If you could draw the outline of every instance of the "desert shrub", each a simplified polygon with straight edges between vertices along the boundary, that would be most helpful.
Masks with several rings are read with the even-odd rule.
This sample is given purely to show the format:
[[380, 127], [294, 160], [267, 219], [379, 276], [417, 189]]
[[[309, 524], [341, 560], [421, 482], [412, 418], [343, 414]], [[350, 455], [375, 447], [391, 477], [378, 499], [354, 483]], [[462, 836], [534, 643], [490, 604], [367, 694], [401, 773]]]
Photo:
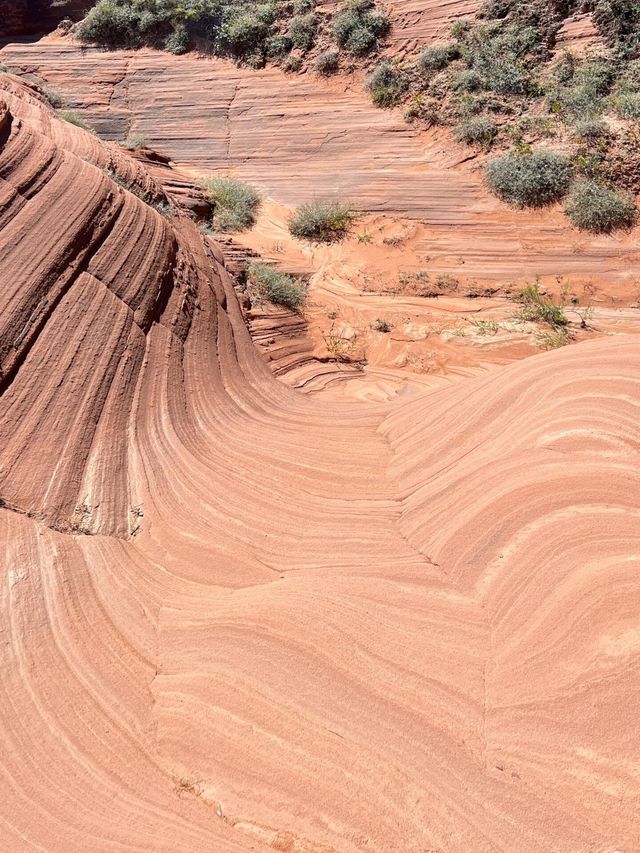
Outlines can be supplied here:
[[313, 45], [317, 28], [317, 19], [315, 13], [309, 13], [304, 15], [298, 15], [293, 17], [290, 23], [288, 31], [288, 35], [294, 47], [304, 51], [309, 50]]
[[304, 284], [290, 276], [278, 271], [266, 263], [254, 262], [249, 265], [247, 272], [247, 282], [249, 293], [252, 298], [252, 302], [259, 302], [265, 298], [275, 304], [281, 305], [294, 310], [299, 309], [305, 302], [307, 290]]
[[521, 320], [533, 322], [543, 322], [554, 328], [566, 326], [569, 322], [561, 306], [555, 304], [551, 298], [541, 292], [539, 281], [534, 284], [525, 286], [515, 298], [523, 305], [516, 317]]
[[626, 58], [636, 57], [640, 55], [640, 4], [635, 0], [595, 0], [593, 8], [593, 15], [595, 23], [610, 45], [614, 46], [620, 56]]
[[175, 55], [181, 55], [185, 53], [189, 50], [191, 41], [187, 28], [182, 26], [176, 28], [173, 32], [168, 35], [165, 40], [164, 45], [165, 50]]
[[331, 242], [342, 238], [346, 234], [353, 219], [354, 215], [348, 206], [337, 201], [327, 202], [316, 201], [299, 207], [293, 215], [289, 223], [289, 230], [294, 236], [320, 242]]
[[282, 69], [286, 72], [294, 73], [298, 71], [302, 68], [303, 62], [301, 56], [295, 54], [291, 54], [285, 58], [281, 65]]
[[372, 325], [373, 330], [378, 331], [384, 333], [389, 333], [393, 328], [392, 324], [388, 321], [382, 318], [377, 318]]
[[317, 56], [314, 62], [314, 67], [317, 72], [325, 76], [329, 76], [337, 71], [339, 67], [339, 53], [335, 50], [328, 50]]
[[62, 105], [62, 99], [56, 91], [52, 89], [45, 88], [41, 90], [41, 93], [51, 106], [55, 109], [59, 109]]
[[610, 133], [609, 126], [601, 120], [587, 118], [577, 122], [573, 128], [573, 132], [576, 139], [589, 143], [593, 143], [608, 137]]
[[234, 56], [240, 57], [257, 52], [266, 38], [271, 34], [271, 26], [273, 22], [274, 15], [272, 7], [267, 5], [261, 5], [250, 11], [241, 11], [231, 15], [230, 19], [226, 22], [220, 36], [220, 46]]
[[504, 94], [523, 95], [527, 93], [530, 86], [528, 74], [519, 64], [513, 61], [506, 60], [495, 64], [488, 73], [486, 77], [486, 88], [499, 94]]
[[608, 94], [615, 79], [615, 66], [608, 60], [601, 57], [579, 63], [574, 59], [560, 64], [547, 89], [547, 105], [551, 112], [582, 117], [592, 117], [600, 115], [604, 109], [604, 97]]
[[389, 30], [389, 18], [383, 13], [373, 9], [373, 0], [347, 0], [340, 8], [333, 21], [332, 30], [334, 38], [339, 46], [354, 54], [364, 54], [376, 47], [378, 40]]
[[598, 233], [609, 233], [615, 230], [632, 228], [636, 224], [638, 217], [638, 212], [635, 201], [632, 195], [614, 190], [595, 181], [581, 180], [574, 185], [565, 206], [565, 211], [574, 226], [580, 229]]
[[541, 207], [560, 200], [567, 192], [573, 176], [573, 170], [569, 159], [563, 155], [546, 149], [539, 149], [520, 153], [512, 152], [488, 162], [485, 172], [486, 182], [491, 192], [507, 203], [519, 207]]
[[617, 113], [621, 118], [634, 120], [640, 118], [640, 92], [633, 92], [625, 91], [613, 97], [613, 105]]
[[62, 110], [57, 113], [60, 118], [69, 123], [88, 131], [93, 132], [92, 128], [88, 125], [80, 115], [76, 112], [68, 110]]
[[366, 79], [366, 86], [375, 105], [383, 108], [392, 106], [398, 103], [408, 88], [409, 82], [405, 73], [397, 67], [386, 61], [379, 64]]
[[8, 68], [4, 64], [0, 64], [0, 73], [5, 74], [3, 73], [8, 73]]
[[471, 118], [464, 122], [457, 128], [456, 137], [458, 140], [470, 145], [480, 145], [489, 149], [497, 134], [498, 130], [496, 123], [491, 119], [485, 116], [477, 116]]
[[293, 47], [293, 43], [291, 39], [288, 35], [277, 34], [267, 38], [264, 43], [264, 49], [266, 57], [273, 59], [277, 59], [289, 54]]
[[121, 146], [131, 151], [139, 149], [145, 147], [145, 141], [141, 134], [131, 134], [121, 141]]
[[313, 12], [315, 9], [315, 0], [295, 0], [293, 7], [293, 11], [294, 15], [304, 15]]
[[203, 189], [214, 208], [212, 221], [214, 228], [218, 231], [239, 231], [249, 229], [255, 222], [255, 215], [260, 204], [260, 196], [254, 188], [245, 183], [235, 179], [223, 177], [207, 179], [203, 184]]
[[445, 44], [428, 47], [420, 54], [417, 64], [418, 70], [425, 73], [431, 73], [445, 68], [452, 61], [459, 57], [459, 50], [456, 44]]

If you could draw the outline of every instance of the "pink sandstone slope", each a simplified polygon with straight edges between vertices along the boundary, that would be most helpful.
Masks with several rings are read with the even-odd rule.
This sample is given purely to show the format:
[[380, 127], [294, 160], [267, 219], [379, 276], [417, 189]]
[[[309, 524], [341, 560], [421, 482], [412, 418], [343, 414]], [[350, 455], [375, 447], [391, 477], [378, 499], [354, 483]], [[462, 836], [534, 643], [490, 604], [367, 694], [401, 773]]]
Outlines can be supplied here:
[[399, 395], [390, 404], [320, 403], [277, 382], [253, 347], [220, 255], [176, 207], [163, 215], [112, 180], [125, 174], [153, 200], [163, 195], [140, 164], [53, 116], [49, 107], [16, 78], [2, 77], [0, 130], [1, 266], [0, 526], [1, 558], [0, 851], [279, 851], [294, 853], [614, 852], [639, 850], [640, 754], [636, 705], [640, 681], [640, 476], [640, 349], [632, 336], [620, 335], [538, 356], [434, 392]]

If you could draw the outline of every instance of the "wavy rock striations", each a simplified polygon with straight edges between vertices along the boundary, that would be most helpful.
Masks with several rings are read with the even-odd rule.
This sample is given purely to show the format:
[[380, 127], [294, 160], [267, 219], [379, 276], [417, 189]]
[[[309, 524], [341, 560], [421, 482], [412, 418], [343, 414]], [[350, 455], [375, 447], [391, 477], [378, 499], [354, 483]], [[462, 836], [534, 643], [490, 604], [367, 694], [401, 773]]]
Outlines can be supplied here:
[[640, 354], [635, 340], [621, 335], [543, 355], [435, 392], [400, 396], [391, 404], [320, 403], [279, 384], [253, 348], [221, 258], [177, 207], [164, 215], [152, 206], [163, 193], [139, 164], [62, 121], [24, 83], [4, 76], [0, 95], [1, 301], [0, 491], [1, 593], [0, 850], [13, 851], [329, 851], [625, 851], [639, 848], [640, 758], [635, 702], [640, 686], [640, 510]]

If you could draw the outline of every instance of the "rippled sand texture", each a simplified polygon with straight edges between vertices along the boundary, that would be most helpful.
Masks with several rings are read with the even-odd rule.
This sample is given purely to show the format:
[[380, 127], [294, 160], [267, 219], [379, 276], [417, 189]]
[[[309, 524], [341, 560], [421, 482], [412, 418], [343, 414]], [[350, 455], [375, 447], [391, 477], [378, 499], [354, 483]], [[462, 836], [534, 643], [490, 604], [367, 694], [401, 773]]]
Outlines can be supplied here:
[[251, 345], [226, 271], [187, 217], [166, 218], [115, 183], [96, 162], [162, 196], [141, 166], [60, 120], [23, 83], [0, 77], [0, 273], [0, 532], [2, 569], [0, 639], [0, 850], [5, 851], [293, 851], [306, 853], [464, 851], [633, 851], [639, 849], [640, 763], [637, 700], [640, 683], [640, 467], [640, 349], [634, 337], [621, 335], [544, 354], [437, 391], [399, 396], [391, 404], [320, 403], [277, 382]]

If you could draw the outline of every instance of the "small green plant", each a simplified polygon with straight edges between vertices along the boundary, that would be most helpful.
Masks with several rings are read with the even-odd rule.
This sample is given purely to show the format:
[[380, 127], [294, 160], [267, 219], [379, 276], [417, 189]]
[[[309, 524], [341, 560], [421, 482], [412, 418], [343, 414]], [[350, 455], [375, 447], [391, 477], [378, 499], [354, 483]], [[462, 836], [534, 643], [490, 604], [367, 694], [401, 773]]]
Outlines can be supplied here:
[[445, 44], [427, 47], [420, 55], [417, 62], [417, 67], [420, 72], [427, 73], [432, 73], [443, 69], [448, 66], [451, 62], [459, 57], [459, 47], [455, 44]]
[[479, 335], [496, 335], [499, 330], [499, 324], [495, 321], [478, 319], [480, 320], [472, 320], [471, 324], [476, 328]]
[[536, 343], [545, 349], [549, 350], [561, 347], [569, 343], [571, 336], [568, 330], [563, 327], [558, 327], [548, 331], [539, 333], [536, 337]]
[[335, 50], [328, 50], [318, 55], [314, 62], [314, 69], [320, 74], [324, 76], [330, 76], [338, 70], [339, 66], [339, 52]]
[[456, 131], [456, 139], [469, 145], [478, 145], [487, 149], [491, 147], [497, 135], [498, 131], [496, 123], [490, 118], [483, 116], [477, 116], [469, 119], [461, 124]]
[[136, 134], [131, 134], [121, 141], [120, 145], [130, 151], [138, 150], [145, 147], [145, 141], [142, 135]]
[[353, 351], [355, 346], [355, 342], [345, 337], [335, 330], [333, 322], [327, 335], [324, 336], [325, 344], [330, 354], [338, 361], [348, 361], [350, 355]]
[[297, 237], [319, 242], [331, 242], [344, 238], [354, 218], [354, 214], [347, 205], [336, 201], [315, 201], [297, 208], [289, 222], [289, 232]]
[[377, 318], [372, 325], [373, 330], [383, 333], [388, 333], [392, 330], [393, 326], [390, 322], [382, 318]]
[[379, 39], [385, 35], [389, 28], [389, 18], [383, 13], [375, 10], [373, 0], [347, 0], [342, 5], [333, 21], [332, 30], [335, 40], [339, 46], [356, 55], [361, 55], [369, 52], [377, 47]]
[[62, 106], [62, 99], [60, 95], [56, 91], [52, 89], [45, 88], [40, 91], [44, 97], [48, 102], [54, 109], [60, 109]]
[[390, 107], [398, 104], [409, 87], [409, 81], [405, 73], [399, 67], [385, 61], [378, 65], [366, 80], [366, 86], [375, 105], [382, 108]]
[[640, 118], [640, 92], [623, 92], [612, 99], [613, 105], [618, 115], [624, 119], [636, 120]]
[[70, 110], [61, 110], [56, 114], [63, 120], [78, 127], [93, 133], [92, 129], [78, 113]]
[[507, 203], [519, 207], [543, 207], [559, 200], [567, 193], [573, 176], [573, 170], [570, 160], [564, 155], [545, 149], [537, 149], [529, 151], [525, 149], [523, 152], [512, 152], [494, 159], [488, 163], [485, 171], [486, 183], [491, 192]]
[[569, 322], [561, 306], [554, 303], [552, 299], [542, 292], [539, 282], [537, 280], [534, 284], [525, 286], [516, 297], [516, 301], [521, 303], [522, 307], [516, 315], [517, 319], [529, 322], [541, 322], [555, 328], [566, 326]]
[[307, 52], [313, 45], [317, 28], [317, 18], [315, 13], [311, 12], [306, 14], [294, 16], [291, 20], [287, 34], [294, 47]]
[[372, 238], [370, 232], [365, 231], [357, 235], [357, 239], [359, 243], [368, 244], [372, 242]]
[[254, 226], [256, 213], [260, 205], [260, 196], [254, 188], [243, 182], [232, 178], [222, 177], [209, 179], [203, 182], [203, 188], [209, 200], [214, 207], [212, 223], [215, 231], [242, 231]]
[[586, 179], [577, 182], [573, 187], [564, 210], [574, 226], [579, 229], [599, 233], [610, 233], [616, 230], [630, 230], [638, 221], [638, 212], [635, 201], [631, 194], [612, 189], [596, 181]]
[[293, 310], [300, 309], [306, 300], [307, 290], [306, 286], [292, 277], [275, 269], [271, 266], [262, 262], [252, 262], [249, 266], [247, 272], [247, 287], [253, 304], [261, 302], [265, 298], [275, 304], [281, 305]]

